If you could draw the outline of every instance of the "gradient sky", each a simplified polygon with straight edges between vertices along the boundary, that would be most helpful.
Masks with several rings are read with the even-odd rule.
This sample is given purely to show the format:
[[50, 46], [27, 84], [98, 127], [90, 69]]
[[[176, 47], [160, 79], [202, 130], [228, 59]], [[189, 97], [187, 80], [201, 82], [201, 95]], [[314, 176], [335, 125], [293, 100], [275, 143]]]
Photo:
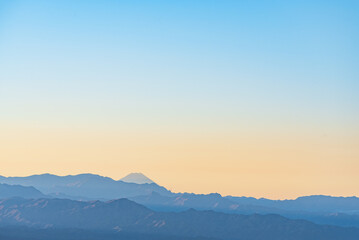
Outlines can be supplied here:
[[214, 192], [242, 196], [266, 197], [280, 199], [313, 194], [325, 194], [345, 196], [359, 195], [359, 1], [332, 1], [199, 1], [69, 1], [5, 1], [0, 1], [0, 176], [21, 176], [48, 172], [63, 175], [90, 172], [118, 179], [131, 172], [142, 172], [158, 183], [174, 191], [204, 193]]

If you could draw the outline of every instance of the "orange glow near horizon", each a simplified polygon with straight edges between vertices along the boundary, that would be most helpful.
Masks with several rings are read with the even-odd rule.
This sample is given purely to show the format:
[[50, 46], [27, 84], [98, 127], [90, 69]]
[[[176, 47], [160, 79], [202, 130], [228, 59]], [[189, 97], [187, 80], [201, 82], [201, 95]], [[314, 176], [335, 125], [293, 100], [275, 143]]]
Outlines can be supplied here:
[[131, 172], [142, 172], [157, 183], [175, 192], [185, 192], [206, 193], [217, 192], [224, 195], [263, 197], [275, 199], [295, 198], [299, 196], [321, 194], [339, 196], [358, 196], [359, 182], [358, 170], [359, 166], [359, 138], [355, 136], [341, 136], [337, 135], [325, 136], [305, 135], [305, 133], [278, 134], [230, 133], [225, 134], [207, 133], [189, 133], [109, 131], [94, 131], [84, 130], [25, 128], [1, 129], [0, 142], [0, 157], [2, 165], [0, 176], [23, 176], [44, 173], [63, 175], [86, 173], [92, 173], [110, 177], [117, 180]]

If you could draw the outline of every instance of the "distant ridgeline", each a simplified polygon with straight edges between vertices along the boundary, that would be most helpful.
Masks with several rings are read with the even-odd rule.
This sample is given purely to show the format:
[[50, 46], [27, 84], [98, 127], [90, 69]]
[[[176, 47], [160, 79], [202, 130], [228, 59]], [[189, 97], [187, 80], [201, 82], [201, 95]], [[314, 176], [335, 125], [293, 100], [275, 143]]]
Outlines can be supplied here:
[[[26, 177], [0, 177], [0, 217], [0, 226], [6, 227], [9, 234], [18, 232], [35, 234], [48, 234], [48, 238], [57, 239], [50, 236], [58, 230], [47, 230], [46, 233], [28, 229], [29, 227], [46, 228], [71, 228], [86, 229], [84, 235], [89, 234], [87, 230], [96, 230], [96, 234], [100, 234], [102, 239], [106, 239], [107, 231], [115, 231], [108, 235], [108, 239], [126, 237], [130, 239], [145, 235], [147, 239], [159, 239], [158, 235], [165, 235], [167, 240], [181, 236], [190, 239], [194, 237], [217, 239], [359, 239], [358, 228], [340, 228], [344, 227], [359, 227], [359, 198], [353, 197], [309, 196], [291, 200], [275, 200], [228, 196], [223, 198], [220, 194], [210, 194], [206, 195], [183, 193], [174, 193], [159, 185], [140, 173], [133, 173], [118, 181], [109, 178], [91, 174], [83, 174], [71, 176], [58, 176], [49, 174], [37, 175]], [[23, 227], [22, 231], [8, 229], [9, 225], [16, 228]], [[315, 224], [326, 224], [338, 226], [323, 226]], [[315, 223], [299, 220], [293, 219], [304, 219]], [[287, 236], [287, 238], [279, 238], [278, 236]], [[212, 209], [217, 212], [207, 212]], [[69, 230], [64, 230], [65, 235]]]
[[32, 186], [39, 190], [43, 193], [50, 196], [78, 200], [106, 200], [133, 197], [140, 195], [147, 195], [153, 192], [156, 192], [164, 196], [170, 196], [174, 194], [153, 182], [141, 174], [131, 174], [120, 180], [116, 181], [110, 178], [92, 174], [86, 174], [63, 176], [58, 176], [50, 174], [45, 174], [41, 175], [35, 175], [27, 177], [10, 177], [8, 178], [0, 177], [0, 183], [15, 184], [26, 186]]

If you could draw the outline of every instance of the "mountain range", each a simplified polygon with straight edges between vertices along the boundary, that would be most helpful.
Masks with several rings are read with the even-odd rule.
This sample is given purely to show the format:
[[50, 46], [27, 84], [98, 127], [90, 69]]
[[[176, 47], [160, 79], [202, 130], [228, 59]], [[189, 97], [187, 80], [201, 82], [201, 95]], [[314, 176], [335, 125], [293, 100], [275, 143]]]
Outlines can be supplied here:
[[210, 211], [199, 211], [192, 209], [178, 213], [170, 212], [156, 212], [127, 199], [121, 199], [104, 202], [100, 201], [79, 201], [64, 199], [33, 199], [13, 198], [0, 201], [0, 226], [25, 227], [36, 229], [78, 229], [107, 232], [111, 234], [117, 233], [140, 234], [146, 234], [160, 236], [176, 236], [185, 238], [194, 237], [199, 237], [232, 240], [267, 240], [271, 239], [282, 240], [332, 240], [336, 239], [349, 240], [355, 240], [359, 238], [359, 228], [347, 228], [314, 224], [303, 220], [291, 220], [275, 214], [261, 215], [257, 214], [249, 215], [229, 214]]
[[39, 175], [34, 175], [26, 177], [0, 177], [0, 183], [12, 184], [16, 184], [24, 186], [33, 186], [44, 194], [56, 197], [62, 197], [79, 200], [95, 200], [99, 199], [106, 200], [132, 197], [140, 195], [146, 195], [155, 192], [159, 193], [164, 196], [172, 195], [172, 193], [163, 187], [160, 186], [153, 182], [141, 184], [130, 182], [126, 182], [119, 180], [117, 181], [110, 178], [92, 174], [85, 174], [62, 176], [58, 176], [50, 174], [43, 174]]
[[107, 201], [113, 199], [126, 198], [156, 211], [167, 212], [178, 212], [185, 211], [192, 208], [199, 210], [214, 210], [212, 211], [234, 214], [277, 214], [292, 219], [302, 219], [311, 221], [320, 224], [327, 224], [340, 226], [359, 227], [359, 198], [355, 197], [343, 197], [321, 196], [323, 195], [301, 197], [293, 200], [272, 200], [263, 198], [259, 199], [248, 197], [222, 196], [218, 193], [206, 194], [180, 193], [174, 193], [159, 185], [140, 173], [135, 173], [127, 176], [117, 181], [110, 178], [91, 174], [86, 174], [63, 176], [58, 176], [49, 174], [35, 175], [27, 177], [0, 177], [0, 198], [21, 197], [30, 199], [47, 198], [55, 198], [88, 201], [97, 200]]

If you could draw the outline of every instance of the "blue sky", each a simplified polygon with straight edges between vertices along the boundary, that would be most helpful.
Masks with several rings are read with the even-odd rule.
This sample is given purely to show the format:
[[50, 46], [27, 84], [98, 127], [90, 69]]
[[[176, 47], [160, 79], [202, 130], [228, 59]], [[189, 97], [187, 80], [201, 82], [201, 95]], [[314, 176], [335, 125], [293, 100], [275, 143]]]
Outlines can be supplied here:
[[299, 115], [313, 115], [317, 118], [341, 117], [344, 122], [357, 119], [359, 106], [358, 81], [359, 71], [357, 65], [359, 59], [358, 42], [358, 4], [353, 1], [224, 1], [182, 1], [178, 2], [158, 1], [51, 1], [5, 1], [1, 3], [0, 42], [1, 79], [3, 103], [8, 111], [22, 112], [19, 105], [26, 103], [28, 109], [54, 104], [65, 111], [75, 104], [86, 106], [94, 101], [99, 105], [110, 106], [112, 102], [140, 108], [149, 104], [156, 109], [178, 107], [185, 115], [202, 108], [218, 108], [219, 112], [241, 115], [240, 109], [249, 116], [259, 111], [269, 116], [268, 108], [272, 109], [274, 115], [281, 118], [293, 113], [294, 108]]
[[149, 129], [161, 133], [186, 132], [239, 134], [243, 133], [259, 137], [267, 133], [286, 134], [299, 134], [303, 132], [315, 136], [344, 136], [344, 141], [353, 145], [352, 137], [359, 138], [359, 1], [137, 1], [13, 1], [0, 2], [0, 124], [5, 128], [14, 127], [61, 129], [132, 129], [139, 133]]

